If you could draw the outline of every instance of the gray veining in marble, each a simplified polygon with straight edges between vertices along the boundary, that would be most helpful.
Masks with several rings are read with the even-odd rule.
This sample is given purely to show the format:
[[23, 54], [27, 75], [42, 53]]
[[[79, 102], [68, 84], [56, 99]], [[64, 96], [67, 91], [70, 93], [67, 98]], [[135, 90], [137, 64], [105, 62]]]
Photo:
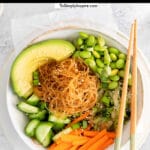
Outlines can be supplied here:
[[[130, 26], [131, 23], [134, 18], [138, 18], [139, 20], [139, 26], [138, 33], [139, 37], [138, 40], [139, 46], [142, 50], [143, 52], [146, 56], [149, 61], [150, 61], [150, 49], [149, 51], [150, 45], [150, 4], [112, 4], [111, 6], [113, 14], [114, 17], [119, 29], [124, 33], [127, 35], [129, 34], [129, 30]], [[6, 58], [9, 52], [13, 49], [13, 45], [11, 37], [10, 24], [10, 20], [13, 18], [28, 16], [36, 14], [44, 13], [48, 13], [54, 9], [54, 5], [52, 4], [4, 4], [4, 11], [2, 15], [1, 17], [0, 15], [0, 66], [2, 66], [4, 61]], [[7, 140], [2, 132], [1, 127], [0, 129], [0, 150], [10, 150], [11, 148], [8, 141]], [[149, 150], [150, 144], [150, 136], [149, 136], [142, 147], [141, 150]]]

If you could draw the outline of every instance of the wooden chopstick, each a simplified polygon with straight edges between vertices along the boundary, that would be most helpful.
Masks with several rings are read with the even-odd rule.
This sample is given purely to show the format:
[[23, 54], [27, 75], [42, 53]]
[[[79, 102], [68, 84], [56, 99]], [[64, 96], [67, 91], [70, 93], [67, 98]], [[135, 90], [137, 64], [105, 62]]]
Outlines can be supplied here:
[[133, 51], [132, 66], [132, 83], [131, 94], [132, 92], [131, 97], [131, 118], [130, 133], [130, 150], [134, 150], [136, 149], [135, 147], [135, 143], [136, 129], [136, 125], [137, 109], [137, 22], [135, 19], [134, 23], [135, 27], [134, 25], [134, 36]]
[[121, 142], [122, 132], [123, 128], [124, 116], [125, 112], [126, 100], [127, 95], [128, 81], [129, 72], [130, 66], [131, 56], [131, 52], [133, 45], [133, 39], [134, 29], [134, 25], [132, 24], [130, 33], [130, 37], [127, 53], [127, 57], [125, 70], [125, 74], [123, 83], [123, 87], [120, 103], [120, 107], [119, 116], [117, 129], [116, 133], [115, 146], [115, 150], [120, 150]]

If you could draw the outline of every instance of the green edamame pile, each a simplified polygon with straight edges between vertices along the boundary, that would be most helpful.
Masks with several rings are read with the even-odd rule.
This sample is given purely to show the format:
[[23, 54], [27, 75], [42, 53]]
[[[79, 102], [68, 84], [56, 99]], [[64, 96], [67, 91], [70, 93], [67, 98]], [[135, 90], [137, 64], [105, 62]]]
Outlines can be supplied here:
[[[102, 88], [113, 90], [117, 88], [118, 86], [118, 82], [123, 79], [125, 66], [126, 60], [126, 54], [122, 52], [118, 49], [114, 47], [111, 47], [107, 46], [105, 41], [103, 37], [101, 36], [96, 36], [83, 32], [79, 32], [79, 36], [75, 41], [74, 43], [76, 47], [76, 50], [74, 54], [73, 55], [74, 58], [78, 58], [76, 57], [82, 58], [85, 62], [91, 69], [92, 71], [96, 73], [101, 81]], [[129, 85], [131, 85], [131, 82], [129, 82]], [[129, 81], [131, 80], [130, 78]]]
[[[80, 58], [84, 60], [85, 64], [87, 64], [90, 68], [99, 78], [101, 83], [98, 92], [99, 94], [97, 102], [93, 108], [93, 118], [95, 125], [94, 124], [94, 129], [104, 128], [105, 127], [110, 130], [115, 130], [116, 128], [117, 123], [118, 119], [118, 113], [122, 89], [126, 60], [126, 54], [122, 52], [118, 49], [116, 47], [108, 46], [105, 40], [102, 36], [97, 36], [93, 35], [83, 32], [79, 32], [79, 36], [78, 37], [74, 42], [76, 49], [72, 57], [75, 58]], [[130, 92], [131, 80], [132, 78], [130, 73], [128, 81], [128, 92], [126, 108], [125, 115], [125, 121], [129, 120], [130, 116]]]

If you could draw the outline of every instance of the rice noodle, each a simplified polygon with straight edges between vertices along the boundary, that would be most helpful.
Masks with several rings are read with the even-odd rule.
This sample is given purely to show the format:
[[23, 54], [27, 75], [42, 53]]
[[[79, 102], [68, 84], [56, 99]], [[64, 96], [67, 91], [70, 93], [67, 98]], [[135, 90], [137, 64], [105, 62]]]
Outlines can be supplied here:
[[49, 108], [51, 112], [58, 113], [62, 113], [67, 115], [71, 115], [80, 112], [86, 111], [93, 107], [95, 104], [97, 100], [98, 92], [99, 79], [91, 72], [89, 68], [83, 61], [84, 60], [78, 59], [69, 58], [59, 62], [50, 62], [38, 68], [39, 74], [40, 86], [35, 86], [34, 88], [34, 92], [43, 100], [49, 103]]

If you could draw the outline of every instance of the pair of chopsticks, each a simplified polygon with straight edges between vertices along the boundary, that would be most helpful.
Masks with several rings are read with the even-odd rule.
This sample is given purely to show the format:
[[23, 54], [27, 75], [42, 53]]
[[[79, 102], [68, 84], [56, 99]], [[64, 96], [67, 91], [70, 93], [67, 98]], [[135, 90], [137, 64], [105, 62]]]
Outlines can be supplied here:
[[120, 107], [118, 123], [116, 134], [115, 145], [115, 150], [120, 150], [121, 144], [122, 133], [123, 127], [124, 118], [126, 103], [127, 92], [128, 84], [128, 79], [130, 67], [131, 57], [131, 52], [133, 48], [132, 71], [132, 81], [131, 98], [131, 116], [130, 133], [130, 150], [135, 150], [135, 143], [136, 125], [136, 116], [137, 110], [136, 105], [137, 105], [136, 101], [137, 91], [137, 21], [135, 20], [131, 27], [129, 44], [128, 47], [126, 64], [125, 71], [124, 79], [123, 84], [123, 88], [120, 103]]

